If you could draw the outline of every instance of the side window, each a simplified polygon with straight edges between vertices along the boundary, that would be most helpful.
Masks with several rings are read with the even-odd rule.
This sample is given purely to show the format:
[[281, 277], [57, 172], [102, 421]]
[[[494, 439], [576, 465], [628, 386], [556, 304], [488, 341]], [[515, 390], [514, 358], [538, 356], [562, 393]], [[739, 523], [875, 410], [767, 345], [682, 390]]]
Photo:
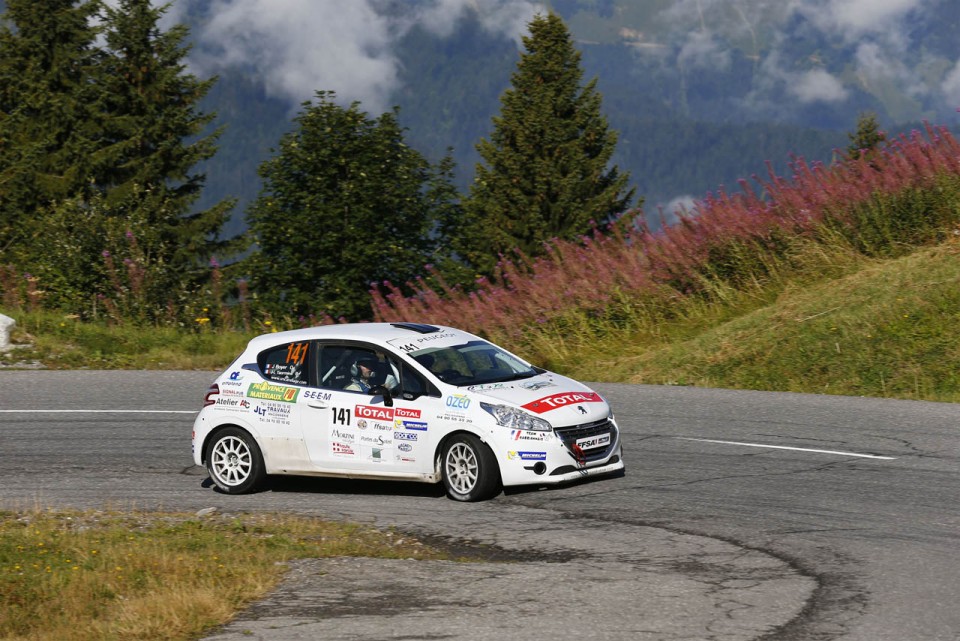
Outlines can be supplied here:
[[286, 344], [266, 350], [258, 355], [258, 366], [266, 379], [277, 382], [304, 385], [308, 384], [308, 370], [310, 343], [305, 341]]
[[349, 386], [353, 377], [352, 370], [360, 355], [357, 348], [345, 345], [329, 344], [320, 344], [319, 349], [317, 381], [319, 387], [327, 389], [342, 390]]
[[401, 378], [399, 394], [405, 398], [414, 398], [425, 395], [430, 394], [430, 387], [428, 383], [406, 363], [402, 363], [400, 370]]

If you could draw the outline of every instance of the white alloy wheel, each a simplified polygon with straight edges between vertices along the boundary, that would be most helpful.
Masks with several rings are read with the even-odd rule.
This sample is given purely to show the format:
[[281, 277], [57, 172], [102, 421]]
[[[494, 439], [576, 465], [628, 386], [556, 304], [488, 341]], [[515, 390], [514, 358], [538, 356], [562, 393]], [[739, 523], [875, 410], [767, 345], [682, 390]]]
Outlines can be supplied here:
[[259, 448], [254, 440], [245, 432], [237, 428], [229, 427], [219, 432], [212, 438], [207, 457], [207, 469], [216, 485], [223, 491], [230, 494], [239, 494], [253, 491], [261, 482], [264, 476], [264, 466]]
[[452, 488], [457, 493], [465, 495], [470, 493], [476, 485], [479, 473], [479, 466], [476, 454], [471, 447], [464, 443], [455, 443], [447, 452], [445, 459], [445, 470]]
[[478, 501], [490, 498], [499, 492], [500, 486], [499, 470], [495, 458], [489, 448], [476, 437], [470, 434], [458, 434], [451, 438], [445, 446], [442, 461], [442, 476], [448, 495], [452, 499], [462, 501]]

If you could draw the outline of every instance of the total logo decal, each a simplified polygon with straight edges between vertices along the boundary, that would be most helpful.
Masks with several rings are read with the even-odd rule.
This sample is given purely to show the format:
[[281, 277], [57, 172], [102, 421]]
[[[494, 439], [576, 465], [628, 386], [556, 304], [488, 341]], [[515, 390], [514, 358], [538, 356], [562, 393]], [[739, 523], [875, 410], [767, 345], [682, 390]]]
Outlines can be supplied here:
[[538, 399], [522, 406], [526, 410], [539, 414], [572, 404], [598, 402], [604, 402], [598, 393], [592, 392], [569, 392], [555, 394]]
[[507, 456], [508, 460], [529, 460], [546, 461], [546, 452], [524, 451], [508, 451]]
[[357, 418], [384, 421], [388, 421], [403, 418], [420, 418], [420, 410], [407, 408], [392, 408], [362, 405], [355, 405], [355, 414]]

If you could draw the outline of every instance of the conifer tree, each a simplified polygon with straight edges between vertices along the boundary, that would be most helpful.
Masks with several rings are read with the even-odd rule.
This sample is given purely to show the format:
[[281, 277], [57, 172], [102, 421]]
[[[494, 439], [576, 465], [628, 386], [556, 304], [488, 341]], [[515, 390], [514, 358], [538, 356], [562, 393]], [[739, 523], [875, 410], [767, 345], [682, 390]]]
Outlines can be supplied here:
[[260, 195], [246, 214], [256, 251], [246, 262], [253, 294], [278, 316], [293, 318], [314, 313], [362, 321], [371, 317], [369, 292], [371, 285], [385, 280], [401, 285], [423, 273], [425, 263], [434, 262], [445, 243], [439, 217], [456, 215], [447, 205], [451, 188], [448, 181], [449, 159], [435, 168], [418, 152], [405, 145], [396, 109], [373, 119], [354, 102], [348, 109], [335, 104], [335, 93], [319, 91], [314, 102], [306, 102], [296, 118], [294, 130], [282, 137], [277, 155], [261, 164], [260, 174], [265, 181]]
[[846, 134], [851, 142], [847, 149], [847, 159], [858, 159], [862, 153], [871, 154], [886, 140], [886, 136], [880, 129], [876, 114], [872, 112], [863, 112], [858, 116], [856, 132]]
[[217, 238], [232, 204], [227, 201], [202, 212], [191, 211], [205, 180], [192, 167], [215, 154], [217, 133], [202, 135], [214, 116], [198, 112], [197, 105], [215, 80], [201, 81], [184, 71], [186, 27], [179, 25], [163, 33], [157, 25], [167, 7], [152, 7], [149, 0], [121, 0], [112, 8], [95, 0], [78, 4], [75, 0], [11, 0], [0, 37], [0, 73], [3, 81], [0, 137], [0, 250], [6, 244], [10, 261], [40, 277], [49, 304], [79, 310], [97, 294], [130, 296], [129, 285], [120, 286], [106, 258], [115, 253], [116, 263], [137, 274], [136, 293], [145, 318], [154, 319], [190, 299], [210, 273], [208, 260], [229, 247]]
[[8, 0], [0, 31], [0, 253], [5, 261], [26, 259], [26, 248], [35, 243], [45, 230], [38, 218], [45, 207], [53, 202], [76, 194], [89, 193], [90, 158], [98, 139], [102, 93], [91, 77], [103, 57], [95, 45], [98, 30], [90, 21], [100, 8], [99, 0]]
[[483, 139], [476, 147], [484, 161], [477, 166], [476, 177], [464, 205], [471, 225], [459, 252], [481, 273], [491, 274], [498, 254], [517, 249], [532, 257], [543, 253], [543, 244], [553, 238], [572, 239], [628, 209], [635, 190], [626, 188], [630, 176], [608, 167], [617, 139], [601, 112], [601, 96], [596, 90], [596, 78], [581, 87], [580, 53], [574, 48], [569, 31], [559, 15], [537, 15], [529, 25], [529, 35], [523, 38], [525, 50], [512, 77], [512, 85], [501, 97], [501, 114], [493, 119], [494, 129], [489, 140]]
[[105, 17], [107, 56], [101, 75], [106, 97], [105, 144], [97, 157], [106, 205], [113, 208], [132, 226], [136, 226], [140, 248], [148, 252], [152, 260], [165, 266], [165, 274], [154, 282], [159, 303], [163, 302], [163, 291], [190, 294], [209, 274], [209, 261], [216, 255], [235, 250], [234, 245], [218, 237], [233, 205], [230, 200], [200, 212], [191, 210], [203, 188], [205, 176], [195, 170], [196, 165], [214, 156], [219, 130], [203, 135], [215, 116], [198, 110], [198, 104], [217, 79], [201, 80], [185, 71], [187, 27], [180, 23], [163, 32], [157, 26], [169, 5], [154, 8], [149, 0], [120, 0], [116, 7], [107, 7]]

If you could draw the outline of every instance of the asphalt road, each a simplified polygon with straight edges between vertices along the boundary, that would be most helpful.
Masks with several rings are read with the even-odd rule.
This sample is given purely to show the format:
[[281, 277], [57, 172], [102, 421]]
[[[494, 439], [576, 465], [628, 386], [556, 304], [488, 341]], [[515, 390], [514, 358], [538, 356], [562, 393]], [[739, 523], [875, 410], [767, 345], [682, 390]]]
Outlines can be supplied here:
[[213, 506], [222, 511], [285, 511], [392, 526], [452, 543], [480, 546], [495, 560], [486, 564], [350, 559], [298, 562], [278, 591], [208, 638], [213, 639], [548, 639], [748, 639], [893, 641], [960, 638], [960, 475], [960, 405], [650, 386], [596, 385], [616, 409], [626, 445], [626, 476], [554, 489], [513, 492], [481, 504], [459, 505], [434, 486], [316, 479], [281, 480], [270, 491], [243, 497], [223, 496], [204, 486], [205, 473], [192, 465], [189, 440], [192, 417], [213, 374], [204, 372], [74, 372], [0, 371], [0, 507], [105, 507], [193, 511]]

